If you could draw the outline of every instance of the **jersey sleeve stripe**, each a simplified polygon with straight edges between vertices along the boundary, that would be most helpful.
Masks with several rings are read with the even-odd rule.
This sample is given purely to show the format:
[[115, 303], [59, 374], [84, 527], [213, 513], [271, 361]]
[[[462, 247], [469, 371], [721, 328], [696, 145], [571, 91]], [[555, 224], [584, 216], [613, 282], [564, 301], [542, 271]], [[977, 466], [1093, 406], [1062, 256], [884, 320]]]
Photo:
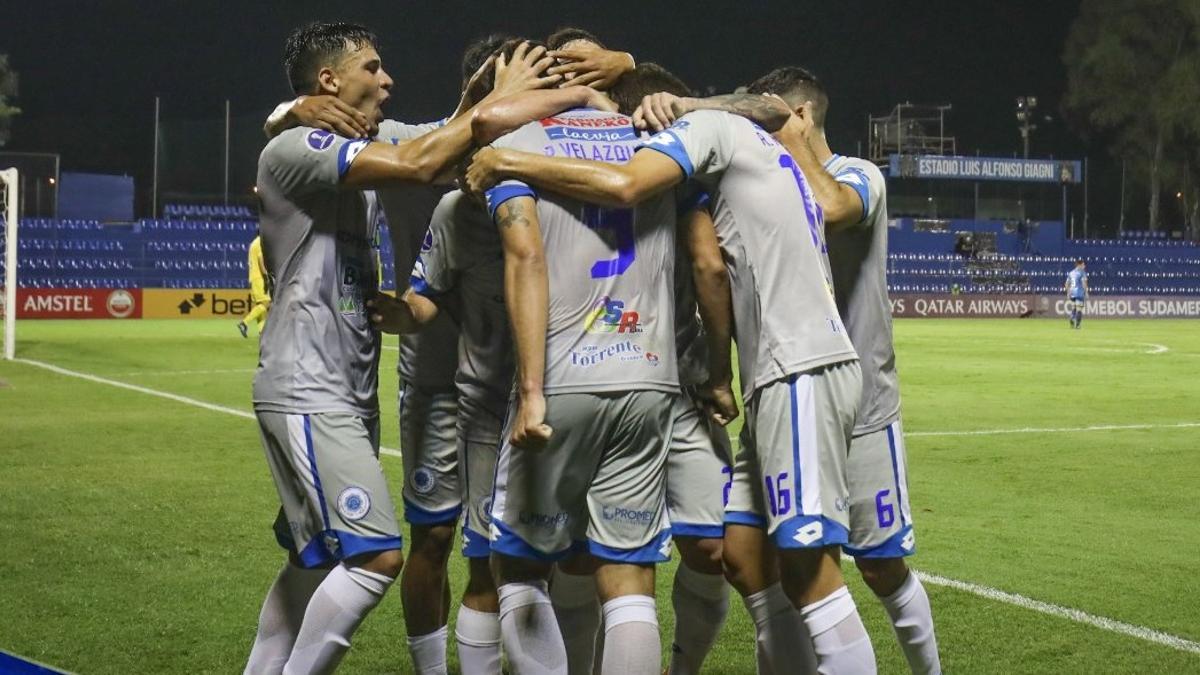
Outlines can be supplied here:
[[639, 145], [634, 152], [644, 149], [652, 149], [665, 154], [677, 163], [685, 174], [685, 178], [689, 178], [693, 175], [695, 170], [692, 162], [688, 155], [683, 143], [676, 134], [668, 129], [661, 132], [650, 138], [647, 142]]
[[859, 196], [862, 203], [862, 220], [865, 220], [870, 211], [870, 204], [869, 181], [864, 172], [856, 168], [848, 168], [835, 176], [835, 180], [854, 189]]
[[486, 199], [489, 215], [494, 219], [496, 210], [505, 202], [517, 197], [528, 196], [536, 199], [536, 193], [527, 185], [523, 183], [506, 183], [494, 187], [486, 192]]

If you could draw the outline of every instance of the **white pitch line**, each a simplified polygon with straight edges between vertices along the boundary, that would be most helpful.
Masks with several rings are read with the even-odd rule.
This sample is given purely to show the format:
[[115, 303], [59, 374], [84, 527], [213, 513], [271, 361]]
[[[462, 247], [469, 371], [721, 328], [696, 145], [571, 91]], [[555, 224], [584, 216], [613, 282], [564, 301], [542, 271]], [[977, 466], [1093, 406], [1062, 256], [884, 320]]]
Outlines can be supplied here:
[[[180, 395], [153, 389], [94, 375], [62, 368], [51, 364], [18, 357], [15, 361], [54, 372], [58, 374], [116, 387], [197, 407], [212, 411], [236, 416], [252, 420], [256, 419], [253, 413]], [[391, 448], [381, 447], [380, 453], [401, 457], [400, 451]]]
[[[1033, 611], [1066, 619], [1183, 651], [1200, 654], [1200, 643], [1145, 627], [1091, 614], [1084, 611], [1037, 600], [1021, 595], [1004, 591], [991, 587], [941, 576], [924, 571], [912, 569], [922, 581], [933, 585], [951, 588], [995, 601], [1013, 605]], [[853, 558], [842, 555], [843, 564], [853, 563]]]
[[1095, 615], [1079, 610], [1037, 600], [1024, 596], [977, 584], [957, 580], [922, 571], [917, 573], [921, 580], [935, 585], [947, 587], [979, 596], [991, 600], [1005, 603], [1041, 613], [1066, 619], [1112, 632], [1121, 634], [1186, 652], [1200, 654], [1200, 643], [1145, 627]]
[[1169, 351], [1168, 347], [1164, 345], [1153, 343], [1138, 343], [1147, 347], [1151, 348], [1143, 353], [1150, 354], [1158, 354], [1165, 353]]
[[148, 371], [134, 371], [110, 374], [108, 376], [115, 377], [150, 376], [171, 375], [200, 375], [215, 374], [238, 373], [252, 373], [257, 370], [253, 368], [242, 368], [240, 369], [213, 369], [191, 370]]
[[1037, 428], [1033, 427], [1002, 429], [968, 430], [954, 431], [908, 431], [904, 432], [905, 437], [936, 436], [962, 436], [1037, 433], [1069, 433], [1102, 431], [1152, 429], [1185, 428], [1193, 428], [1200, 427], [1200, 422], [1184, 422], [1171, 424], [1140, 424], [1118, 425], [1101, 425], [1078, 427]]
[[[984, 598], [1063, 618], [1169, 647], [1177, 650], [1200, 654], [1200, 643], [1144, 627], [1094, 615], [1078, 610], [1037, 600], [985, 586], [957, 580], [925, 572], [918, 572], [921, 579], [935, 585], [943, 586], [974, 594]], [[71, 370], [29, 359], [19, 358], [15, 361], [63, 375], [117, 387], [247, 419], [256, 419], [252, 413], [187, 397]], [[1198, 427], [1200, 423], [1187, 423], [1175, 425], [1135, 425], [1104, 427], [1090, 427], [1079, 429], [1088, 431], [1110, 429], [1147, 428], [1170, 426], [1179, 427]], [[906, 435], [960, 435], [964, 432], [911, 432]], [[995, 430], [990, 432], [965, 432], [970, 433], [1013, 433], [1033, 430]], [[399, 456], [400, 452], [389, 448], [381, 448], [382, 453]]]

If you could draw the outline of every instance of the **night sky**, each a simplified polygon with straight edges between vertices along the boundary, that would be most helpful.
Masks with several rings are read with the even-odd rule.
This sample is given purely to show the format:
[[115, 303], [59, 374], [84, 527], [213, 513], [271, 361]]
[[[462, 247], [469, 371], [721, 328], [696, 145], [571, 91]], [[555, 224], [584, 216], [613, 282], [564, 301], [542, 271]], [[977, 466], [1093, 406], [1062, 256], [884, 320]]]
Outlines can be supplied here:
[[823, 77], [832, 97], [828, 136], [835, 151], [856, 152], [858, 142], [866, 143], [867, 114], [883, 114], [900, 102], [953, 104], [947, 127], [959, 140], [959, 153], [1010, 156], [1021, 150], [1013, 108], [1016, 95], [1035, 94], [1053, 119], [1035, 133], [1031, 155], [1104, 159], [1103, 148], [1087, 148], [1057, 116], [1065, 84], [1062, 47], [1079, 3], [1065, 0], [984, 3], [859, 1], [847, 3], [803, 2], [623, 2], [565, 3], [503, 2], [241, 2], [6, 2], [0, 4], [0, 48], [21, 76], [20, 108], [8, 150], [62, 153], [62, 169], [133, 174], [141, 191], [150, 183], [155, 95], [161, 96], [163, 121], [182, 135], [203, 136], [197, 151], [176, 150], [169, 159], [176, 168], [195, 153], [195, 166], [220, 182], [220, 120], [227, 97], [236, 120], [235, 182], [245, 182], [262, 142], [252, 129], [277, 102], [290, 96], [281, 64], [282, 44], [291, 28], [313, 19], [343, 19], [364, 22], [381, 36], [384, 66], [396, 81], [389, 116], [419, 122], [443, 116], [457, 101], [459, 55], [471, 38], [496, 30], [541, 37], [561, 24], [586, 27], [615, 47], [666, 65], [694, 87], [728, 91], [781, 64], [801, 64]]

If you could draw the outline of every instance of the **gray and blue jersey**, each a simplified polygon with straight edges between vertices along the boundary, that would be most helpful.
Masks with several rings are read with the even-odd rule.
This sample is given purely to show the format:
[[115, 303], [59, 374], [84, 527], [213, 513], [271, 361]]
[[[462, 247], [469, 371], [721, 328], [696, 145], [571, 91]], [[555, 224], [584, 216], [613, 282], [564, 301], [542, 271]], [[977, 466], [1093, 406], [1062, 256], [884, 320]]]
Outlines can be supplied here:
[[738, 357], [744, 400], [749, 400], [757, 389], [791, 375], [858, 358], [835, 306], [825, 249], [822, 214], [804, 177], [790, 155], [771, 136], [745, 118], [708, 110], [690, 113], [648, 140], [643, 148], [664, 153], [678, 164], [686, 176], [708, 191], [717, 234], [730, 273]]
[[[443, 185], [402, 184], [376, 190], [388, 224], [388, 232], [391, 240], [398, 291], [402, 290], [404, 276], [412, 267], [436, 205], [449, 188]], [[420, 333], [400, 336], [397, 368], [401, 381], [429, 391], [441, 391], [451, 389], [457, 363], [456, 346], [458, 339], [458, 329], [449, 316], [440, 316]], [[445, 120], [414, 125], [385, 119], [380, 125], [376, 140], [394, 145], [423, 135], [444, 126]]]
[[435, 301], [442, 309], [455, 317], [462, 332], [458, 345], [458, 368], [454, 379], [458, 394], [459, 427], [467, 441], [495, 444], [498, 439], [512, 388], [515, 368], [511, 332], [504, 299], [504, 256], [499, 234], [487, 212], [461, 191], [455, 190], [445, 195], [433, 213], [428, 232], [412, 270], [409, 285], [414, 291]]
[[[490, 213], [511, 198], [526, 196], [538, 197], [538, 213], [548, 270], [550, 294], [544, 393], [594, 393], [641, 390], [678, 391], [673, 298], [676, 212], [672, 193], [662, 194], [632, 209], [601, 208], [551, 193], [537, 193], [522, 181], [503, 181], [487, 193]], [[575, 109], [529, 124], [498, 140], [495, 145], [549, 156], [587, 159], [615, 163], [628, 163], [640, 141], [628, 116], [588, 109]]]
[[377, 292], [377, 269], [373, 246], [379, 209], [374, 192], [340, 189], [340, 181], [369, 140], [349, 140], [323, 130], [303, 127], [287, 130], [270, 141], [260, 155], [257, 183], [261, 204], [260, 225], [265, 262], [275, 282], [272, 315], [261, 337], [259, 363], [252, 390], [255, 410], [295, 414], [341, 412], [372, 418], [378, 414], [377, 368], [380, 351], [379, 334], [370, 326], [364, 303]]
[[826, 162], [824, 169], [837, 181], [854, 189], [862, 202], [862, 216], [852, 224], [827, 229], [828, 253], [837, 305], [851, 341], [860, 357], [862, 371], [863, 391], [854, 432], [855, 436], [883, 429], [897, 420], [900, 414], [900, 395], [894, 348], [891, 312], [886, 280], [888, 225], [885, 179], [876, 165], [863, 159], [835, 155]]

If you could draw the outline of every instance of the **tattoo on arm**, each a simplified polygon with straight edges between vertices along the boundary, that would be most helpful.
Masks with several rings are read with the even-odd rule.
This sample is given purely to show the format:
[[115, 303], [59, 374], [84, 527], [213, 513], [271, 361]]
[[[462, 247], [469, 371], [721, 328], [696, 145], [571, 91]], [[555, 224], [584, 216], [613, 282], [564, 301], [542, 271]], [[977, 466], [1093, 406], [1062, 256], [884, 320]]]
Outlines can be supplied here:
[[698, 107], [719, 110], [745, 117], [755, 122], [771, 133], [784, 126], [790, 116], [790, 111], [785, 109], [778, 101], [759, 94], [727, 94], [700, 99], [700, 103]]
[[528, 227], [532, 224], [529, 215], [526, 211], [525, 205], [514, 200], [502, 205], [498, 212], [498, 225], [506, 229], [512, 226], [516, 225], [524, 227]]

